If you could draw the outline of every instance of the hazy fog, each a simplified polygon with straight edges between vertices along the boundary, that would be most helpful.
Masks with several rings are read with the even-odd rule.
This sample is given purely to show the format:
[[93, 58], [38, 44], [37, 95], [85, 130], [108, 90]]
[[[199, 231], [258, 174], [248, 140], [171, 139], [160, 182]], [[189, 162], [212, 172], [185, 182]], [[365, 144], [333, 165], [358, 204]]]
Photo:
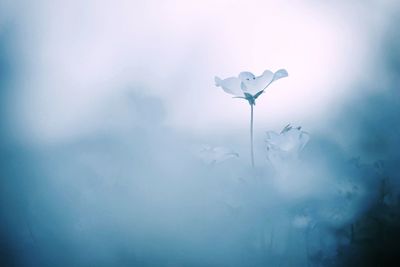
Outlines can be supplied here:
[[[400, 35], [397, 28], [400, 6], [393, 1], [222, 1], [15, 1], [0, 0], [0, 259], [4, 266], [361, 266], [389, 266], [386, 260], [397, 255], [400, 216], [399, 133]], [[254, 136], [256, 167], [251, 169], [249, 146], [249, 105], [241, 99], [233, 99], [214, 85], [214, 76], [229, 77], [246, 70], [259, 75], [266, 69], [277, 70], [284, 67], [290, 76], [271, 85], [255, 106]], [[267, 150], [266, 131], [280, 133], [289, 122], [310, 137], [304, 148], [295, 151]]]

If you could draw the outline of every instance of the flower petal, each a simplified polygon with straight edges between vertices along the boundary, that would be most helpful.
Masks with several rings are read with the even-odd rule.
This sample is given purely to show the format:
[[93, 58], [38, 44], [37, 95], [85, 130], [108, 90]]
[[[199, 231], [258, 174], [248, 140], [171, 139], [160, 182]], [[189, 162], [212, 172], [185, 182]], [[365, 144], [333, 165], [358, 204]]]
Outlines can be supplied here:
[[239, 79], [242, 81], [247, 80], [251, 80], [255, 78], [255, 75], [253, 73], [245, 71], [246, 72], [241, 72], [239, 75]]
[[267, 138], [265, 139], [267, 147], [267, 158], [272, 159], [280, 155], [278, 158], [283, 158], [287, 159], [289, 158], [296, 159], [300, 153], [307, 144], [310, 139], [310, 137], [308, 133], [301, 130], [301, 127], [294, 127], [289, 124], [279, 133], [273, 132], [267, 132]]
[[299, 148], [300, 152], [306, 145], [309, 141], [310, 139], [310, 135], [306, 132], [302, 131], [299, 137], [300, 144]]
[[243, 92], [241, 89], [241, 81], [239, 78], [235, 77], [230, 77], [223, 80], [218, 77], [215, 77], [215, 83], [217, 87], [221, 87], [226, 93], [231, 94], [237, 96], [243, 96]]
[[281, 69], [279, 70], [274, 73], [272, 81], [276, 81], [277, 80], [288, 76], [288, 72], [284, 69]]
[[216, 164], [221, 163], [227, 160], [234, 158], [238, 158], [239, 154], [236, 152], [230, 149], [223, 147], [219, 146], [215, 147], [207, 145], [204, 145], [202, 149], [196, 152], [197, 155], [204, 163], [213, 165]]
[[241, 79], [243, 83], [246, 86], [242, 87], [246, 90], [245, 91], [253, 95], [266, 88], [268, 85], [273, 79], [274, 75], [271, 71], [267, 70], [263, 72], [263, 74], [257, 77], [254, 77], [256, 76], [251, 77], [248, 72], [242, 72], [239, 76], [239, 78], [246, 77], [243, 79]]

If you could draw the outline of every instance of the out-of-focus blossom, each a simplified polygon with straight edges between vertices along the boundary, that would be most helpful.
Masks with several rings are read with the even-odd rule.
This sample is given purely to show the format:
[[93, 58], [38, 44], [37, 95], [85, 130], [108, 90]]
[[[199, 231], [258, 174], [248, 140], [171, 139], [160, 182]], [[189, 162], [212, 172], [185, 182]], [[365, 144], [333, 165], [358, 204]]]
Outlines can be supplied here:
[[230, 159], [239, 157], [239, 154], [234, 151], [224, 147], [219, 146], [215, 147], [209, 146], [210, 145], [206, 145], [202, 147], [198, 153], [198, 157], [205, 163], [211, 165], [218, 164]]
[[292, 223], [292, 224], [295, 228], [304, 229], [310, 226], [312, 220], [310, 216], [301, 214], [303, 215], [297, 215], [293, 218]]
[[288, 76], [288, 72], [284, 69], [280, 69], [274, 73], [269, 70], [265, 70], [262, 75], [256, 76], [250, 72], [242, 72], [236, 77], [231, 77], [224, 79], [222, 79], [216, 76], [215, 81], [216, 86], [221, 87], [226, 93], [234, 95], [235, 97], [247, 99], [251, 105], [255, 104], [255, 99], [257, 99], [271, 83], [277, 80]]
[[274, 162], [277, 160], [283, 160], [298, 159], [299, 154], [309, 141], [310, 137], [308, 133], [301, 130], [301, 127], [292, 127], [289, 123], [279, 134], [272, 131], [267, 132], [267, 136], [265, 140], [266, 144], [267, 154], [267, 158], [270, 162]]

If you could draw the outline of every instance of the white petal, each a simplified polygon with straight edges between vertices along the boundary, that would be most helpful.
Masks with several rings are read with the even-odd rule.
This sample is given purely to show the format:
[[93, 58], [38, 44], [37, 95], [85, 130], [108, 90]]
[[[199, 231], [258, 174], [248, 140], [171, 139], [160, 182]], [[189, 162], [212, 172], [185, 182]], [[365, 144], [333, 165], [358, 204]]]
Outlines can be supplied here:
[[255, 75], [253, 73], [249, 72], [241, 72], [239, 75], [239, 79], [243, 81], [246, 80], [250, 80], [255, 78]]
[[204, 163], [209, 164], [217, 164], [233, 158], [238, 158], [239, 154], [232, 150], [224, 147], [214, 147], [207, 145], [206, 145], [199, 151], [198, 151], [197, 155]]
[[275, 148], [279, 148], [281, 146], [283, 139], [281, 135], [273, 131], [269, 131], [265, 134], [267, 134], [267, 138], [264, 140], [266, 141], [268, 146], [277, 149]]
[[267, 132], [267, 136], [266, 141], [269, 146], [286, 152], [295, 153], [295, 154], [301, 151], [308, 142], [310, 138], [308, 133], [300, 130], [300, 127], [295, 128], [289, 125], [288, 125], [281, 131], [280, 135], [274, 132]]
[[273, 131], [268, 131], [267, 133], [266, 131], [267, 139], [268, 141], [272, 140], [271, 141], [279, 137], [279, 134]]
[[308, 142], [309, 142], [310, 138], [309, 134], [303, 131], [302, 131], [299, 137], [300, 141], [300, 145], [299, 149], [302, 150]]
[[247, 92], [254, 95], [255, 94], [260, 91], [261, 91], [266, 88], [271, 81], [272, 81], [273, 77], [274, 76], [272, 72], [268, 70], [267, 70], [260, 76], [251, 78], [251, 77], [243, 75], [241, 75], [246, 73], [240, 73], [242, 74], [238, 76], [241, 77], [246, 77], [245, 79], [241, 79], [244, 84]]
[[284, 69], [281, 69], [279, 70], [274, 73], [272, 81], [276, 81], [277, 80], [288, 76], [288, 72]]
[[271, 79], [272, 80], [273, 75], [274, 75], [272, 71], [268, 70], [265, 70], [262, 75], [267, 77]]
[[240, 79], [236, 77], [232, 77], [222, 80], [218, 77], [215, 77], [216, 86], [220, 86], [226, 93], [231, 94], [237, 96], [243, 96], [243, 92], [241, 89], [241, 81]]

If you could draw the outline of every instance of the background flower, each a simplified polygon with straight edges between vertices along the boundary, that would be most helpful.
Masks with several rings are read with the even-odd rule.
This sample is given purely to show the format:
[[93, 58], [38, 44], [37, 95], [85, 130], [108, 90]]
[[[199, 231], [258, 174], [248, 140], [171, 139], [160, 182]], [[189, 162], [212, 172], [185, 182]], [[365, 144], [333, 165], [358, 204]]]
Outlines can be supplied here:
[[267, 159], [271, 162], [293, 159], [297, 159], [301, 151], [309, 141], [310, 137], [308, 133], [301, 130], [301, 127], [294, 127], [289, 124], [278, 134], [278, 133], [271, 131], [267, 132], [267, 136], [265, 140], [266, 144], [267, 155]]
[[212, 165], [224, 162], [225, 161], [234, 158], [238, 158], [239, 154], [232, 150], [225, 147], [218, 146], [214, 147], [209, 145], [204, 145], [202, 149], [197, 153], [197, 155], [204, 163]]

